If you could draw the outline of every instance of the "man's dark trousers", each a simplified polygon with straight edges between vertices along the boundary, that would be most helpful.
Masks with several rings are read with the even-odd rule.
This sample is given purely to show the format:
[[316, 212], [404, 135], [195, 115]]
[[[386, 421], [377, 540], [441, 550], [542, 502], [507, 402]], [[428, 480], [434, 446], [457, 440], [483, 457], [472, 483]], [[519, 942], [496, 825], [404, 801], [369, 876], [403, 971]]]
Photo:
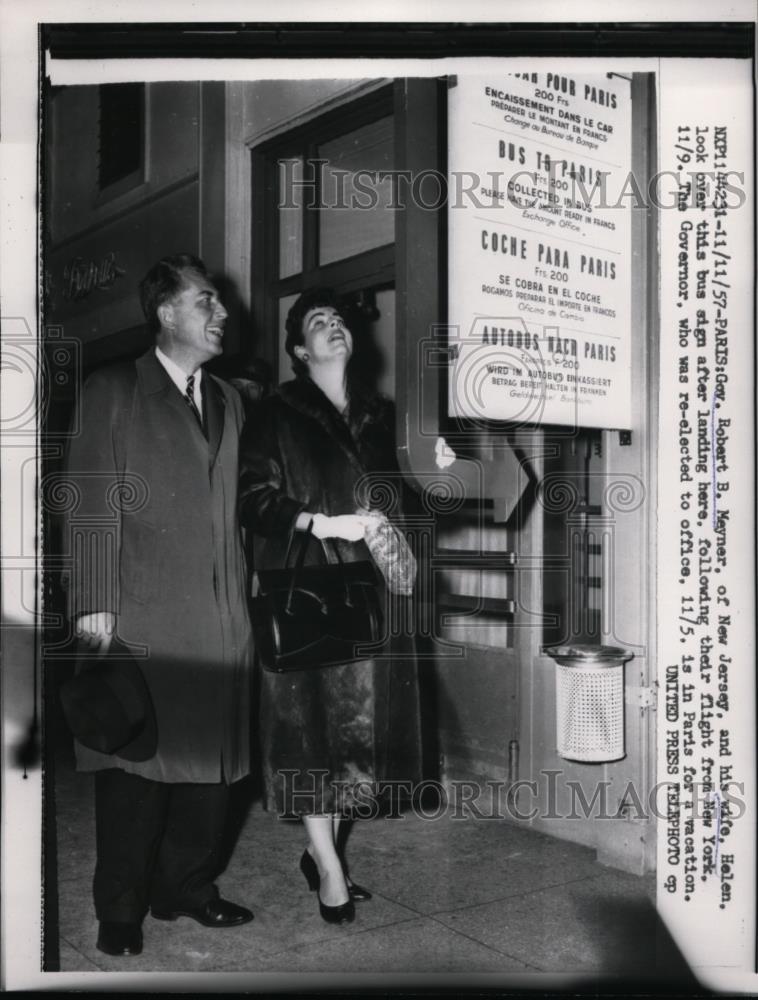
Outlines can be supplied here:
[[101, 921], [140, 923], [150, 905], [158, 911], [195, 909], [219, 895], [213, 881], [217, 874], [229, 800], [229, 786], [223, 782], [214, 784], [166, 783], [147, 779], [113, 767], [95, 774], [95, 796], [97, 860], [94, 882], [94, 898], [97, 918]]

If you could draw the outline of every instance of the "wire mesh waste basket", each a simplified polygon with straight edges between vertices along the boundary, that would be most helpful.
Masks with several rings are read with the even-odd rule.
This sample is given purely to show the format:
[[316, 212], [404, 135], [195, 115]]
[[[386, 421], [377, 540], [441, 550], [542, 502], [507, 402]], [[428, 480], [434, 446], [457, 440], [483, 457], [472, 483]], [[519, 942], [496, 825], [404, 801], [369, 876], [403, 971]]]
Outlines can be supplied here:
[[557, 753], [567, 759], [588, 762], [602, 762], [624, 758], [624, 663], [634, 655], [630, 652], [618, 647], [585, 645], [548, 647], [544, 652], [556, 661], [556, 733]]

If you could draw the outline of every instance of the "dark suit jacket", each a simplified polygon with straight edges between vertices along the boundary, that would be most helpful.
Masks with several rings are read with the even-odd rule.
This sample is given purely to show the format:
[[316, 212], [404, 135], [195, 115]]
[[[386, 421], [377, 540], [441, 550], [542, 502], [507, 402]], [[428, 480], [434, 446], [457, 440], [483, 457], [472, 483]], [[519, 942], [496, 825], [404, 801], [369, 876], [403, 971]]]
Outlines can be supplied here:
[[144, 647], [148, 657], [140, 661], [153, 698], [158, 725], [158, 751], [145, 763], [132, 763], [77, 746], [79, 769], [94, 770], [116, 766], [149, 778], [169, 782], [211, 782], [238, 779], [249, 772], [249, 674], [251, 639], [246, 600], [244, 561], [237, 516], [238, 442], [244, 416], [237, 391], [205, 372], [208, 442], [182, 397], [151, 349], [138, 360], [97, 371], [84, 385], [80, 402], [81, 433], [71, 441], [68, 458], [69, 479], [81, 498], [67, 520], [71, 562], [69, 606], [70, 615], [109, 610], [118, 614], [118, 634], [124, 642]]

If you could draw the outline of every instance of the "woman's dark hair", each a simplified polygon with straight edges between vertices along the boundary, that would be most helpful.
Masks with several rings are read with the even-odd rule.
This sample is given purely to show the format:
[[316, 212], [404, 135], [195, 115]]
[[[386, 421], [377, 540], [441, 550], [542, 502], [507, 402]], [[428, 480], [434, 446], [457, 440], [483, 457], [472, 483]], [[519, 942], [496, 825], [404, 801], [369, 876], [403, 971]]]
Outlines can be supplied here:
[[289, 310], [285, 323], [286, 336], [285, 341], [285, 349], [291, 359], [293, 372], [298, 376], [307, 375], [308, 369], [306, 364], [295, 355], [295, 346], [304, 346], [303, 322], [307, 313], [317, 307], [331, 307], [341, 313], [342, 307], [340, 299], [332, 289], [316, 287], [303, 292]]
[[[332, 289], [316, 287], [303, 292], [289, 310], [285, 324], [286, 335], [285, 348], [292, 361], [292, 370], [298, 378], [306, 377], [308, 373], [308, 366], [294, 354], [295, 347], [304, 345], [303, 324], [305, 316], [313, 308], [331, 306], [344, 317], [345, 304]], [[347, 364], [346, 370], [349, 422], [353, 426], [357, 426], [367, 419], [377, 419], [386, 413], [386, 400], [366, 384], [355, 368], [355, 353]]]
[[160, 322], [157, 311], [160, 306], [173, 298], [183, 290], [185, 272], [194, 271], [207, 278], [207, 270], [202, 260], [195, 256], [187, 253], [183, 253], [162, 258], [146, 274], [139, 286], [141, 305], [151, 333], [156, 334], [160, 331]]

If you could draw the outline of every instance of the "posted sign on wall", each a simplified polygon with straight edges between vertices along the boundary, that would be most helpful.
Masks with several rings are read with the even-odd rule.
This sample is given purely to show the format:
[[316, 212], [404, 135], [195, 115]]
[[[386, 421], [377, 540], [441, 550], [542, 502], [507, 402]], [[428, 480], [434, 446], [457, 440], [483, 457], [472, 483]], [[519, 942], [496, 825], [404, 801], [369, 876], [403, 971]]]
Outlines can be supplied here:
[[638, 193], [631, 172], [631, 105], [629, 80], [619, 76], [554, 74], [543, 71], [459, 78], [449, 92], [449, 313], [451, 357], [448, 404], [452, 416], [604, 428], [629, 428], [631, 395], [631, 238], [630, 212]]

